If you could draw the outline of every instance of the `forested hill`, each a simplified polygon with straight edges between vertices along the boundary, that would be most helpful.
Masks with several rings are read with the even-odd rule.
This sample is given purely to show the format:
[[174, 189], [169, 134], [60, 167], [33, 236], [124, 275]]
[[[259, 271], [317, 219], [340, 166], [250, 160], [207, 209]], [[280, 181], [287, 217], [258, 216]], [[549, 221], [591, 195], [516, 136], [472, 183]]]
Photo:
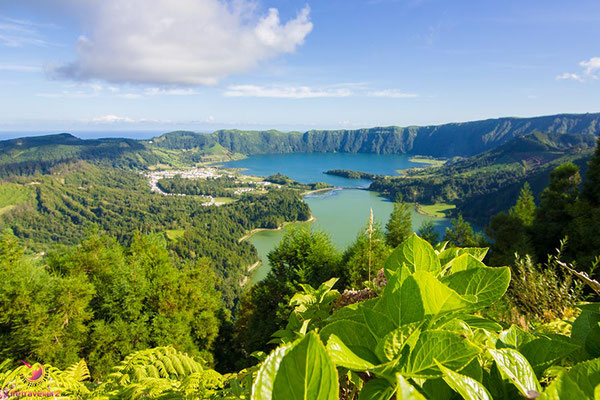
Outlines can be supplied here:
[[538, 131], [561, 134], [592, 134], [597, 136], [600, 132], [600, 113], [592, 114], [566, 114], [528, 118], [503, 118], [461, 123], [454, 123], [435, 126], [386, 127], [352, 130], [313, 130], [306, 132], [253, 131], [223, 130], [210, 134], [203, 134], [187, 132], [171, 132], [154, 139], [153, 144], [159, 148], [170, 149], [202, 150], [218, 145], [231, 152], [247, 154], [308, 152], [340, 152], [390, 154], [405, 153], [428, 155], [438, 157], [471, 156], [493, 148], [509, 141], [515, 137]]

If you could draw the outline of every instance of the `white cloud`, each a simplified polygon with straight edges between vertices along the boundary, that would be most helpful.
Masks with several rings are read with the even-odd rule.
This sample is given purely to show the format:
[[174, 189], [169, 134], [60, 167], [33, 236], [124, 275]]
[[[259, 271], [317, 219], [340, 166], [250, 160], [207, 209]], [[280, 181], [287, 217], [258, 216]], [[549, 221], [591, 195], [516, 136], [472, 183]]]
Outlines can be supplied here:
[[132, 0], [125, 2], [118, 0], [105, 0], [101, 2], [89, 2], [95, 8], [87, 14], [94, 16], [90, 23], [91, 36], [80, 36], [76, 49], [78, 57], [75, 62], [50, 69], [55, 77], [78, 80], [98, 79], [118, 83], [143, 83], [165, 85], [214, 85], [225, 76], [246, 71], [265, 61], [282, 54], [292, 52], [303, 43], [313, 26], [309, 19], [309, 6], [301, 10], [295, 18], [282, 24], [277, 9], [271, 8], [266, 15], [257, 15], [252, 0], [235, 0], [228, 2], [217, 0]]
[[177, 95], [181, 96], [194, 95], [200, 93], [194, 89], [188, 88], [158, 88], [154, 87], [152, 88], [148, 88], [144, 90], [144, 94], [153, 96], [160, 95]]
[[368, 93], [369, 96], [374, 97], [399, 98], [415, 98], [419, 96], [416, 94], [403, 92], [395, 89], [387, 89], [385, 90], [373, 91]]
[[110, 115], [106, 115], [94, 118], [90, 121], [93, 123], [105, 124], [122, 123], [132, 123], [136, 122], [135, 120], [131, 118], [118, 116], [113, 114], [108, 114]]
[[600, 57], [593, 57], [589, 59], [590, 60], [580, 62], [580, 66], [584, 67], [585, 69], [585, 73], [588, 75], [594, 75], [598, 69], [599, 71], [600, 69]]
[[591, 79], [596, 80], [600, 78], [600, 57], [593, 57], [588, 60], [581, 61], [579, 64], [582, 68], [584, 68], [583, 72], [579, 74], [566, 72], [557, 76], [556, 79], [559, 80], [575, 80], [581, 82], [587, 81]]
[[302, 99], [311, 98], [334, 97], [347, 97], [353, 94], [349, 88], [313, 88], [306, 86], [273, 86], [269, 87], [253, 85], [236, 85], [229, 86], [223, 94], [227, 97], [252, 97], [275, 98]]
[[566, 72], [557, 76], [556, 75], [556, 80], [575, 80], [581, 82], [585, 81], [584, 80], [580, 75], [573, 73], [568, 73]]

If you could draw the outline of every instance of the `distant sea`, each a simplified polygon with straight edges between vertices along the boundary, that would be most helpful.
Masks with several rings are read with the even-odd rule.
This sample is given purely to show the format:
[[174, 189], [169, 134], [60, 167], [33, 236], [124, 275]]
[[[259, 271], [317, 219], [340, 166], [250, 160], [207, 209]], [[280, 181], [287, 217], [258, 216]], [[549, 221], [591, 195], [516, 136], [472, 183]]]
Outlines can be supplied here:
[[85, 131], [76, 130], [72, 131], [0, 131], [0, 140], [5, 140], [24, 137], [39, 136], [63, 133], [69, 133], [77, 137], [84, 139], [113, 138], [126, 138], [143, 140], [162, 135], [165, 131]]

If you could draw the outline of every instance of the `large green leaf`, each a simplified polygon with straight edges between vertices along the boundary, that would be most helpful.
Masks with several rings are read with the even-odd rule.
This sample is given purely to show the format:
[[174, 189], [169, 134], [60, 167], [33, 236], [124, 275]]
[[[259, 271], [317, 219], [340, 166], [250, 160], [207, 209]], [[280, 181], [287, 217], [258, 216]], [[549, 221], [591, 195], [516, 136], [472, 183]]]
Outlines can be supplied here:
[[400, 374], [396, 374], [396, 378], [397, 386], [396, 390], [397, 394], [397, 399], [408, 400], [426, 400], [424, 396], [413, 386]]
[[369, 381], [364, 385], [359, 395], [359, 400], [387, 400], [391, 399], [395, 392], [395, 389], [386, 379], [378, 378]]
[[382, 339], [377, 344], [375, 352], [378, 358], [383, 362], [387, 362], [399, 357], [404, 347], [407, 346], [412, 347], [418, 339], [420, 333], [419, 324], [413, 324], [405, 325], [390, 332]]
[[450, 263], [457, 258], [463, 255], [468, 254], [472, 256], [479, 261], [483, 261], [488, 251], [488, 248], [463, 248], [449, 247], [440, 252], [438, 255], [441, 264], [444, 269], [448, 268]]
[[255, 381], [253, 382], [251, 400], [270, 400], [272, 397], [273, 389], [273, 385], [280, 363], [287, 352], [292, 346], [290, 343], [279, 347], [272, 351], [270, 355], [265, 359], [258, 372]]
[[473, 329], [482, 329], [491, 332], [497, 332], [501, 330], [502, 326], [496, 322], [491, 320], [475, 316], [470, 315], [461, 316], [459, 317]]
[[519, 347], [519, 351], [529, 362], [537, 374], [541, 374], [544, 370], [560, 360], [562, 360], [569, 355], [582, 347], [571, 342], [569, 338], [560, 335], [556, 335], [552, 337], [538, 337], [531, 341], [526, 343]]
[[297, 399], [310, 400], [314, 399], [333, 400], [338, 399], [338, 385], [337, 372], [324, 347], [316, 333], [310, 331], [305, 337], [293, 346], [282, 359], [273, 384], [272, 400], [293, 400]]
[[541, 391], [541, 387], [533, 370], [526, 358], [514, 349], [507, 348], [498, 350], [492, 349], [488, 349], [488, 351], [496, 363], [500, 371], [518, 388], [519, 392], [527, 398], [534, 398], [538, 397]]
[[355, 354], [361, 358], [373, 363], [377, 363], [377, 358], [374, 353], [377, 342], [366, 325], [355, 321], [347, 320], [338, 320], [326, 326], [320, 331], [320, 335], [323, 341], [327, 341], [330, 335], [335, 335]]
[[438, 362], [450, 369], [459, 370], [466, 366], [469, 362], [481, 352], [480, 348], [471, 343], [469, 340], [457, 333], [439, 330], [431, 330], [422, 332], [406, 360], [401, 360], [400, 371], [404, 376], [417, 377], [434, 377], [443, 375], [437, 366]]
[[326, 348], [331, 360], [337, 365], [355, 371], [364, 371], [374, 367], [372, 363], [359, 357], [353, 352], [335, 335], [331, 334], [329, 337]]
[[396, 270], [400, 268], [405, 264], [411, 272], [419, 270], [429, 271], [435, 274], [439, 272], [441, 268], [440, 262], [432, 246], [425, 240], [420, 238], [415, 234], [413, 234], [395, 249], [385, 262], [383, 267], [387, 270]]
[[592, 357], [600, 357], [600, 303], [591, 303], [578, 306], [583, 310], [573, 324], [571, 335], [572, 338], [583, 346], [588, 354]]
[[478, 381], [468, 376], [460, 374], [449, 369], [438, 363], [438, 366], [442, 372], [444, 381], [454, 390], [467, 400], [491, 400], [492, 398], [486, 388]]
[[550, 384], [544, 393], [543, 399], [561, 400], [580, 399], [595, 399], [598, 385], [600, 385], [600, 359], [593, 359], [576, 365], [568, 371], [561, 374]]
[[442, 278], [441, 281], [449, 287], [465, 298], [475, 303], [474, 306], [478, 308], [490, 305], [501, 298], [508, 288], [511, 275], [508, 267], [498, 268], [494, 268], [482, 267], [460, 271]]
[[381, 302], [385, 307], [390, 318], [397, 326], [420, 321], [429, 316], [436, 316], [443, 313], [465, 310], [473, 308], [473, 304], [461, 296], [453, 290], [441, 282], [432, 274], [426, 271], [417, 271], [405, 279], [400, 289], [392, 292], [384, 292], [382, 296]]
[[506, 346], [519, 350], [521, 346], [529, 342], [533, 341], [536, 337], [532, 334], [523, 330], [515, 325], [511, 325], [509, 329], [500, 332], [499, 337], [500, 342]]
[[373, 298], [362, 302], [356, 303], [351, 304], [340, 309], [331, 315], [327, 320], [328, 322], [332, 322], [340, 320], [350, 320], [362, 323], [364, 323], [363, 309], [372, 309], [377, 306], [381, 298]]
[[471, 255], [480, 261], [484, 261], [483, 260], [488, 252], [489, 248], [484, 248], [470, 247], [468, 248], [464, 248], [459, 250], [459, 255], [465, 254], [469, 254]]
[[363, 310], [364, 320], [369, 329], [373, 335], [377, 340], [382, 338], [391, 331], [395, 329], [396, 326], [392, 320], [385, 314], [381, 312], [365, 308]]
[[485, 264], [470, 254], [465, 253], [449, 261], [444, 267], [445, 270], [449, 270], [452, 274], [453, 273], [469, 269], [486, 267]]
[[537, 336], [525, 331], [514, 325], [499, 334], [500, 343], [508, 347], [518, 350], [528, 361], [533, 368], [536, 374], [540, 374], [555, 362], [562, 359], [580, 348], [580, 346], [576, 344], [568, 337], [560, 335], [549, 335]]

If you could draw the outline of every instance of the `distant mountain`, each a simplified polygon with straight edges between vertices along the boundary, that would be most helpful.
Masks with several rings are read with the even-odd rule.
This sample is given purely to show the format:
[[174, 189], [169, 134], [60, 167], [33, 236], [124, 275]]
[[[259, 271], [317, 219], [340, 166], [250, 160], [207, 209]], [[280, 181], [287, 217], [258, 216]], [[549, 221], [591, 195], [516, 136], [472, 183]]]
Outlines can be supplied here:
[[102, 139], [84, 140], [67, 133], [0, 141], [0, 175], [21, 174], [29, 174], [37, 172], [46, 173], [50, 172], [53, 167], [73, 161], [83, 160], [101, 164], [108, 164], [112, 166], [135, 168], [157, 163], [161, 160], [145, 143], [131, 139]]
[[600, 135], [600, 113], [593, 114], [566, 114], [528, 118], [503, 118], [461, 123], [454, 123], [435, 126], [389, 127], [381, 127], [353, 130], [312, 130], [304, 133], [298, 132], [285, 133], [273, 130], [261, 131], [222, 130], [211, 134], [184, 132], [174, 132], [165, 134], [153, 140], [156, 146], [169, 149], [195, 149], [200, 151], [216, 142], [233, 153], [252, 154], [310, 152], [333, 152], [395, 154], [407, 153], [441, 157], [470, 156], [478, 154], [507, 142], [516, 137], [529, 134], [537, 131], [560, 134], [577, 134]]
[[[555, 145], [564, 134], [571, 142], [581, 136], [600, 135], [600, 113], [592, 114], [568, 114], [531, 118], [503, 118], [471, 122], [419, 127], [381, 127], [353, 130], [312, 130], [304, 133], [298, 132], [221, 130], [210, 134], [179, 131], [164, 134], [151, 140], [117, 139], [101, 139], [83, 140], [66, 133], [61, 134], [0, 141], [0, 176], [41, 172], [47, 173], [57, 165], [79, 160], [116, 167], [140, 169], [158, 165], [181, 166], [192, 165], [205, 160], [222, 161], [245, 155], [273, 153], [343, 152], [354, 153], [397, 154], [407, 153], [449, 158], [473, 156], [505, 144], [514, 138], [540, 131], [554, 135], [550, 146]], [[525, 142], [513, 142], [517, 146], [530, 146]], [[535, 146], [549, 145], [539, 142]]]

